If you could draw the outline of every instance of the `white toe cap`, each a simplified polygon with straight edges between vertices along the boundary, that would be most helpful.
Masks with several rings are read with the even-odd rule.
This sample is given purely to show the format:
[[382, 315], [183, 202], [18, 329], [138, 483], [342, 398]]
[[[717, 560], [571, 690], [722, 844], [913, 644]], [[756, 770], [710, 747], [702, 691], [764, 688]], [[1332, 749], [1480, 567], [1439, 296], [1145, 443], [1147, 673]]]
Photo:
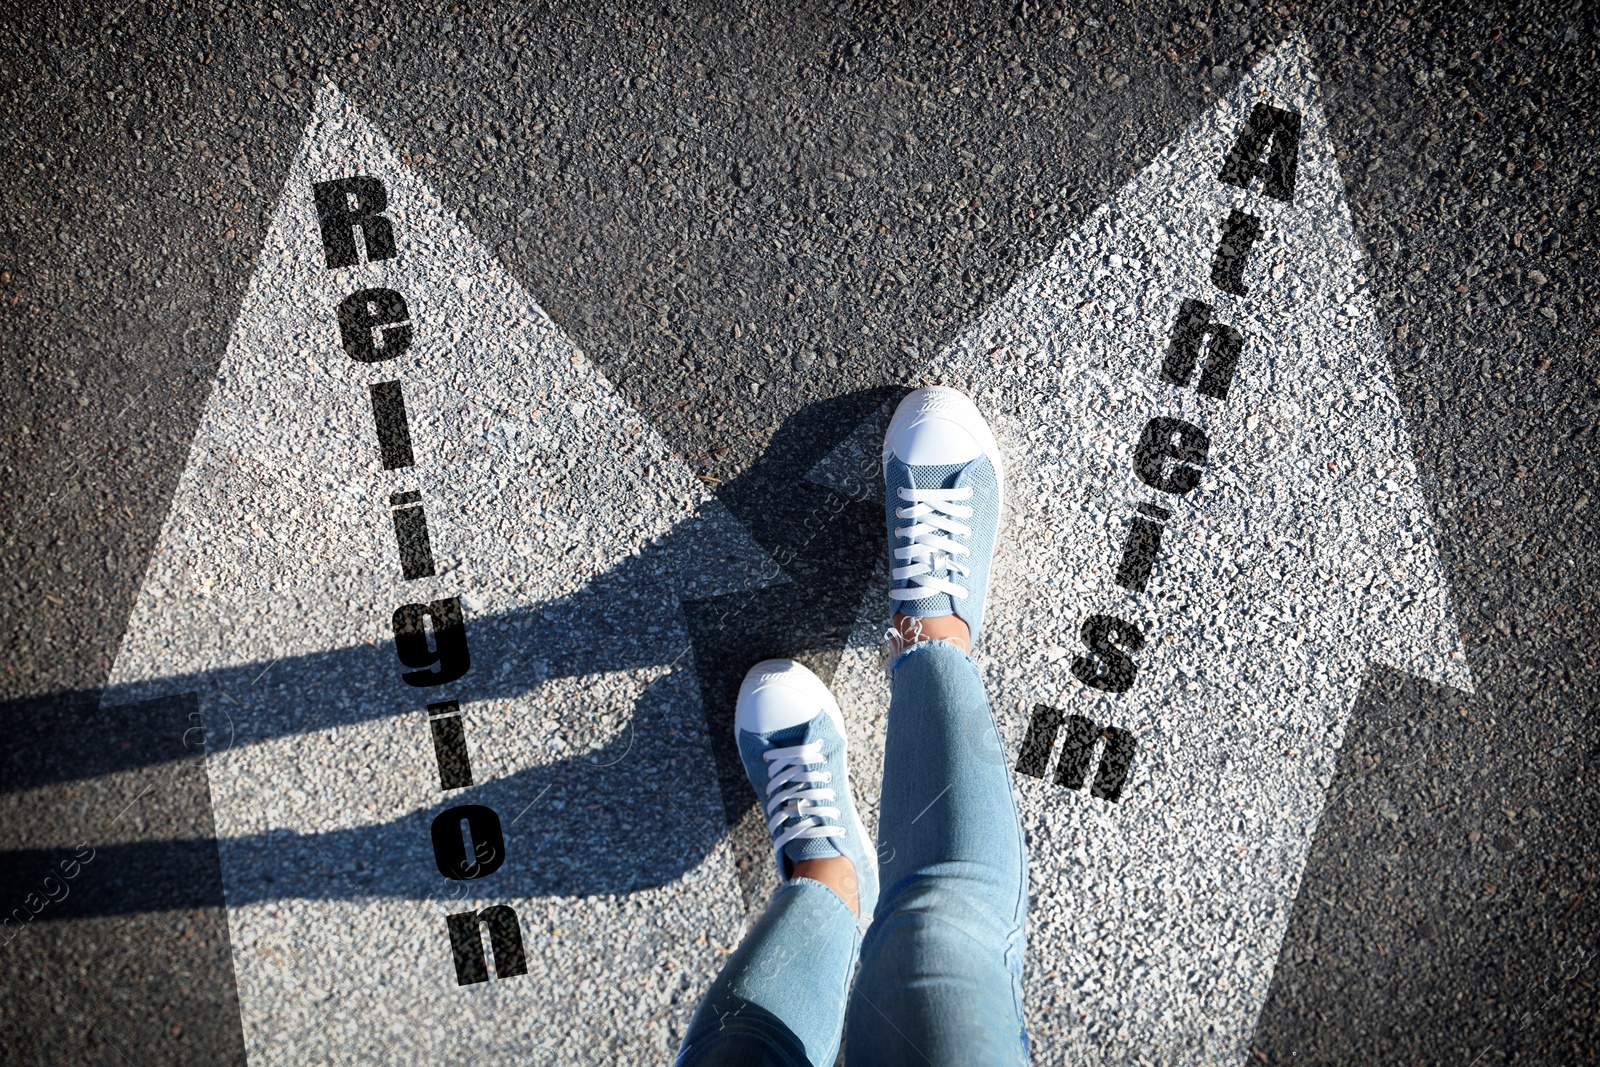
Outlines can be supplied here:
[[750, 669], [741, 685], [736, 703], [735, 732], [765, 733], [794, 726], [812, 719], [820, 712], [829, 713], [837, 720], [836, 702], [821, 679], [804, 666], [791, 660], [774, 659], [761, 662]]
[[932, 386], [912, 391], [898, 406], [884, 441], [885, 459], [891, 453], [905, 463], [916, 466], [937, 466], [963, 464], [995, 451], [992, 434], [973, 401], [962, 392], [948, 387]]

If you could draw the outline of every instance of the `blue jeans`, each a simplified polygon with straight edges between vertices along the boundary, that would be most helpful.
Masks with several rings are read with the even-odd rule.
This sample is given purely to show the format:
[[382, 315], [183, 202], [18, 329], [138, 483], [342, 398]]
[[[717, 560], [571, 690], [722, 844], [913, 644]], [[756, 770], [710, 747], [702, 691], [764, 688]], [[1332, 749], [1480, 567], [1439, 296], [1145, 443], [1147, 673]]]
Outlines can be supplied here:
[[[959, 648], [940, 642], [923, 642], [908, 648], [893, 664], [878, 832], [881, 894], [871, 926], [862, 942], [854, 914], [832, 890], [809, 879], [795, 879], [778, 889], [764, 914], [731, 957], [693, 1016], [677, 1063], [684, 1066], [749, 1065], [832, 1067], [844, 1032], [845, 1057], [857, 1064], [1010, 1065], [1028, 1062], [1021, 989], [1026, 893], [1026, 855], [1006, 760], [977, 669]], [[850, 974], [860, 956], [853, 989]]]

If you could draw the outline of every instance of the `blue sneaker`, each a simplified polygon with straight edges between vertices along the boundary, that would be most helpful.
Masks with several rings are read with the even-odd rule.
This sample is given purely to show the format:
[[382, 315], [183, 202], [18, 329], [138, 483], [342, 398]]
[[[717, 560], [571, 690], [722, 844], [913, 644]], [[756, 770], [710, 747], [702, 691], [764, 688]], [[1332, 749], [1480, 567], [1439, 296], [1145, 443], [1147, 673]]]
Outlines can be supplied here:
[[998, 444], [975, 404], [964, 394], [952, 388], [935, 386], [914, 390], [898, 406], [885, 435], [882, 454], [891, 563], [889, 595], [895, 611], [916, 619], [957, 615], [970, 629], [972, 648], [980, 639], [986, 594], [1003, 501], [1004, 474]]
[[789, 882], [795, 861], [843, 855], [853, 864], [856, 875], [860, 928], [867, 928], [880, 891], [876, 855], [854, 804], [848, 776], [846, 728], [838, 704], [822, 681], [804, 666], [789, 660], [776, 659], [760, 662], [749, 670], [738, 693], [735, 718], [735, 739], [747, 773], [766, 814], [780, 880]]

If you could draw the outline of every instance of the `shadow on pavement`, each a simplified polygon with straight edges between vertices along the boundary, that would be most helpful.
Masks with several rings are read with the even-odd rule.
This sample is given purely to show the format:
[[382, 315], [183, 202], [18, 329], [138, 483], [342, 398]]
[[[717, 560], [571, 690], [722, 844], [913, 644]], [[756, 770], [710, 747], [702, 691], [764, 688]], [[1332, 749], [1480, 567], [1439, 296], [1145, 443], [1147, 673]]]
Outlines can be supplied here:
[[[437, 869], [430, 834], [431, 821], [448, 805], [486, 805], [499, 813], [508, 843], [504, 866], [484, 880], [496, 892], [530, 896], [623, 894], [674, 881], [696, 865], [733, 827], [745, 904], [753, 907], [771, 881], [769, 847], [731, 738], [733, 696], [747, 667], [770, 656], [803, 656], [827, 678], [847, 640], [881, 544], [881, 504], [803, 482], [809, 468], [895, 392], [880, 388], [812, 404], [785, 422], [758, 461], [717, 495], [791, 579], [783, 584], [684, 603], [689, 643], [678, 621], [650, 624], [677, 595], [671, 584], [686, 552], [702, 553], [688, 522], [572, 595], [528, 610], [468, 617], [474, 669], [448, 694], [464, 703], [514, 700], [549, 680], [679, 664], [647, 684], [630, 706], [602, 709], [610, 724], [603, 742], [554, 761], [431, 798], [436, 802], [392, 821], [316, 833], [277, 830], [224, 838], [167, 839], [100, 845], [70, 894], [38, 912], [41, 921], [222, 904], [217, 852], [228, 858], [227, 904], [234, 906], [287, 898], [446, 897], [453, 886]], [[392, 643], [383, 642], [163, 680], [160, 687], [177, 695], [101, 708], [99, 692], [59, 693], [0, 705], [0, 727], [10, 741], [0, 791], [11, 793], [197, 759], [206, 745], [259, 744], [402, 714], [416, 717], [419, 737], [427, 737], [421, 708], [432, 691], [401, 684]], [[684, 819], [683, 790], [709, 787], [697, 747], [679, 743], [696, 698], [704, 708], [724, 820]], [[71, 849], [19, 849], [0, 854], [0, 900], [21, 902]], [[687, 685], [692, 663], [700, 693]]]

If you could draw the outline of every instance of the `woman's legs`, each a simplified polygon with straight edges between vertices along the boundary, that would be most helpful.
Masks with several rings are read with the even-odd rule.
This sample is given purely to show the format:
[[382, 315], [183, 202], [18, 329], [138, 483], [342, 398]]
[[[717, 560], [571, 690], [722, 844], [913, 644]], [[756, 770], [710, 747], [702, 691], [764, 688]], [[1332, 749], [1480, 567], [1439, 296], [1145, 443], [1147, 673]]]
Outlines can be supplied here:
[[860, 949], [860, 915], [870, 917], [878, 894], [877, 865], [849, 790], [845, 728], [836, 703], [818, 677], [792, 661], [772, 660], [755, 665], [741, 687], [735, 717], [735, 736], [745, 768], [766, 815], [782, 884], [759, 921], [729, 959], [691, 1021], [678, 1062], [685, 1065], [754, 1065], [831, 1067], [838, 1051], [849, 981]]
[[[1027, 859], [1008, 768], [978, 671], [966, 653], [981, 637], [984, 602], [1004, 497], [999, 447], [972, 401], [951, 389], [933, 387], [914, 391], [898, 407], [885, 437], [884, 459], [891, 584], [901, 651], [893, 664], [877, 850], [887, 881], [878, 901], [878, 870], [848, 794], [842, 719], [821, 681], [787, 660], [757, 665], [741, 690], [735, 733], [752, 783], [765, 799], [784, 887], [719, 977], [694, 1018], [681, 1058], [684, 1063], [829, 1064], [837, 1050], [838, 1014], [857, 946], [853, 916], [842, 898], [819, 884], [789, 878], [790, 863], [828, 855], [844, 857], [858, 876], [861, 916], [871, 919], [849, 1008], [846, 1056], [855, 1064], [1010, 1065], [1027, 1061], [1021, 990]], [[810, 800], [786, 801], [798, 783], [815, 792]], [[820, 840], [793, 840], [800, 825]]]
[[776, 1067], [831, 1067], [838, 1047], [849, 981], [856, 962], [859, 939], [857, 918], [836, 892], [815, 881], [797, 877], [779, 888], [760, 919], [727, 962], [692, 1018], [678, 1064], [699, 1067], [714, 1065]]
[[882, 893], [864, 944], [847, 1023], [846, 1054], [852, 1064], [1008, 1065], [1027, 1062], [1021, 994], [1026, 888], [1025, 850], [1008, 769], [978, 671], [959, 646], [939, 641], [915, 644], [893, 664], [878, 835]]
[[856, 1064], [1009, 1065], [1027, 1062], [1021, 992], [1026, 876], [1025, 850], [1008, 768], [979, 673], [965, 651], [981, 640], [986, 593], [1002, 513], [1004, 476], [998, 443], [971, 399], [947, 387], [914, 390], [900, 403], [886, 432], [883, 456], [890, 557], [890, 599], [895, 602], [898, 644], [907, 647], [893, 662], [877, 843], [884, 889], [865, 940], [847, 1023], [846, 1056]]

